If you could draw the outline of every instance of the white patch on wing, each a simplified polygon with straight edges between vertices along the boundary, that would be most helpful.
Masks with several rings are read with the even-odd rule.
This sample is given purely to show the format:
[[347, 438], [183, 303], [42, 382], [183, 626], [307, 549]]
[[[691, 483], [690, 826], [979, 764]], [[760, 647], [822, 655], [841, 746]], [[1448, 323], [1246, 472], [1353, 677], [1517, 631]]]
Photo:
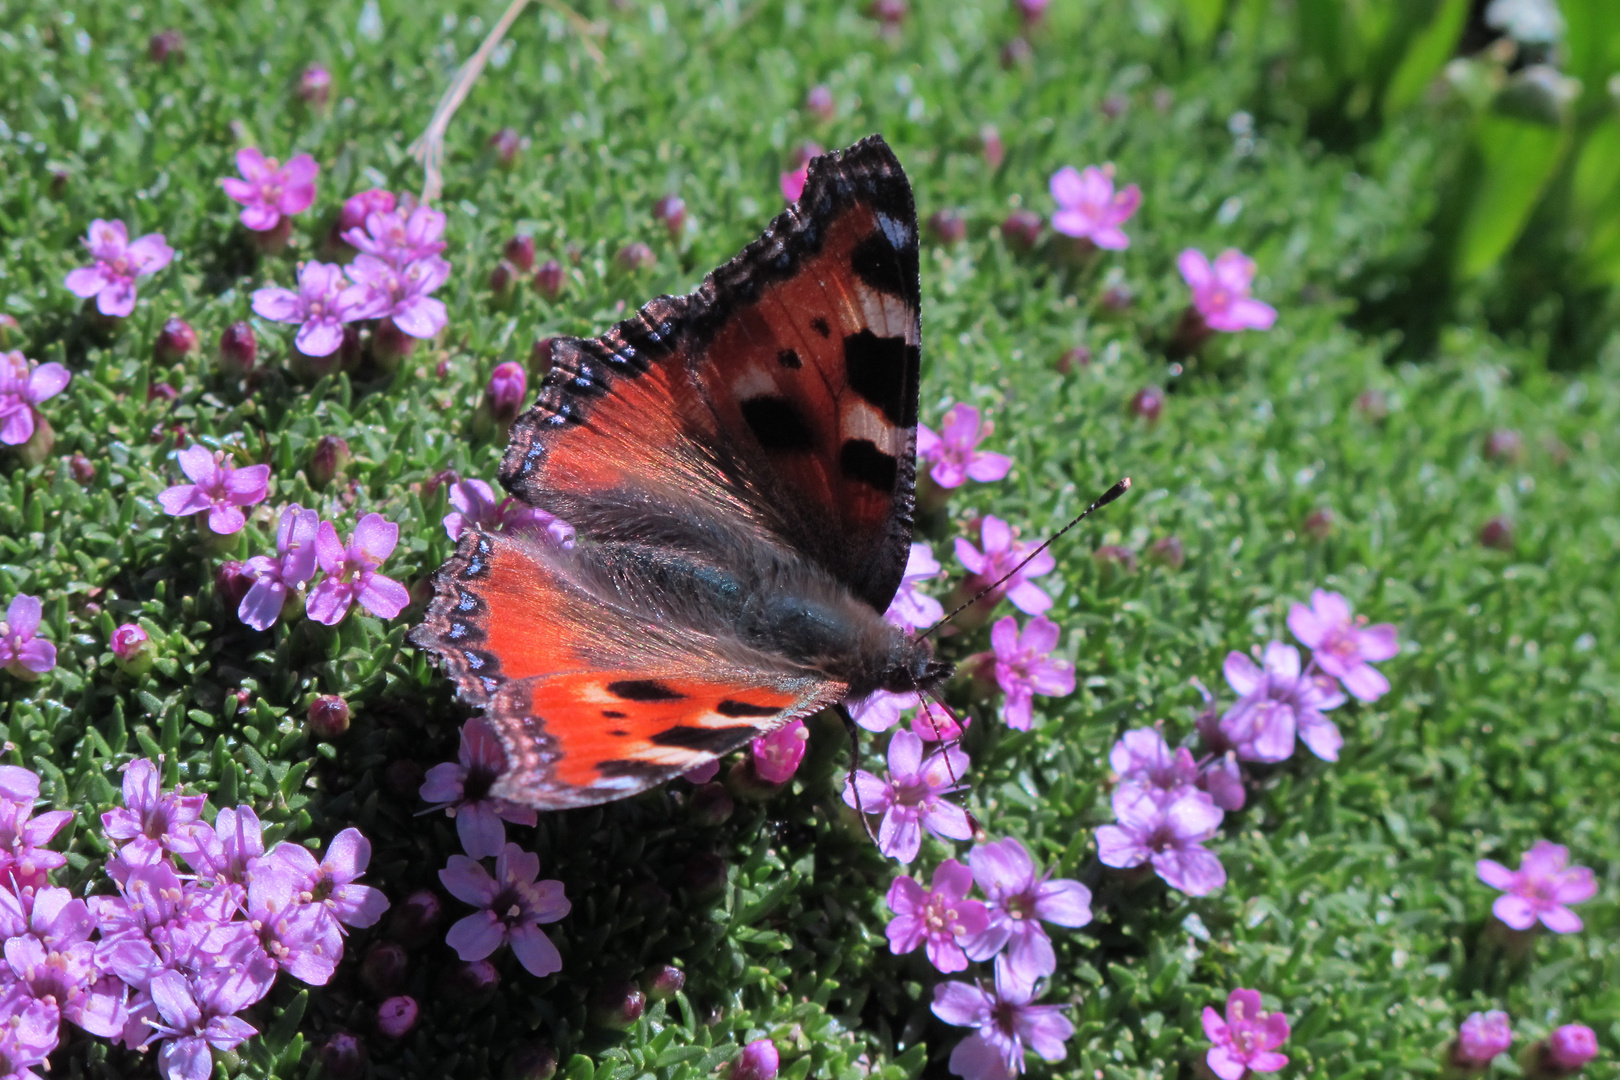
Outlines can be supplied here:
[[861, 307], [862, 320], [878, 337], [903, 337], [911, 344], [918, 344], [917, 322], [913, 310], [900, 298], [870, 288], [863, 283], [856, 286], [855, 291]]
[[870, 404], [851, 395], [843, 404], [840, 419], [840, 431], [843, 439], [855, 438], [868, 440], [880, 448], [893, 448], [904, 437], [900, 429], [889, 423], [880, 410]]
[[747, 401], [758, 396], [777, 396], [781, 391], [771, 373], [757, 365], [750, 365], [734, 377], [731, 382], [731, 390], [735, 399], [740, 402]]

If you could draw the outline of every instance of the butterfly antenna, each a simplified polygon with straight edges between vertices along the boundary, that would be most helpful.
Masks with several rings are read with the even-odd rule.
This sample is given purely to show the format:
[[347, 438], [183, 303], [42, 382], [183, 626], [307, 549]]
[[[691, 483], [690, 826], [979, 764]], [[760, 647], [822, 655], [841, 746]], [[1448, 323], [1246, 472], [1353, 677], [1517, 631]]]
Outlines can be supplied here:
[[879, 840], [872, 828], [863, 804], [859, 785], [856, 781], [855, 776], [859, 762], [860, 749], [859, 730], [852, 716], [843, 704], [839, 703], [834, 706], [834, 710], [843, 722], [850, 737], [852, 754], [849, 779], [849, 783], [854, 793], [858, 815], [874, 846], [879, 846]]
[[953, 610], [923, 633], [918, 640], [926, 639], [962, 612], [982, 599], [1013, 577], [1056, 541], [1095, 511], [1117, 499], [1131, 488], [1131, 481], [1128, 476], [1120, 480], [1060, 529], [1027, 554], [1017, 565]]

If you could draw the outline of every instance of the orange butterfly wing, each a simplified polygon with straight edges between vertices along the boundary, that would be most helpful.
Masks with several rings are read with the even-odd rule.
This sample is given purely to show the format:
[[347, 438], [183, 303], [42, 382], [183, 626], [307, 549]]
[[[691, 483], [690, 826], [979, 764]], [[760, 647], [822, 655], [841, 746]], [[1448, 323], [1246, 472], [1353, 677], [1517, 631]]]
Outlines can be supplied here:
[[811, 163], [803, 195], [752, 244], [685, 298], [660, 297], [596, 340], [560, 339], [553, 347], [553, 365], [534, 407], [518, 421], [500, 473], [510, 491], [574, 524], [583, 535], [624, 528], [626, 511], [680, 492], [726, 521], [817, 562], [881, 613], [899, 586], [911, 540], [920, 343], [917, 221], [910, 186], [888, 146], [877, 136]]
[[443, 655], [465, 701], [483, 708], [507, 755], [507, 768], [491, 790], [496, 796], [545, 810], [592, 805], [642, 791], [737, 748], [754, 737], [841, 699], [846, 688], [730, 642], [685, 629], [665, 628], [609, 604], [572, 579], [570, 554], [533, 538], [468, 530], [436, 579], [436, 597], [412, 640]]

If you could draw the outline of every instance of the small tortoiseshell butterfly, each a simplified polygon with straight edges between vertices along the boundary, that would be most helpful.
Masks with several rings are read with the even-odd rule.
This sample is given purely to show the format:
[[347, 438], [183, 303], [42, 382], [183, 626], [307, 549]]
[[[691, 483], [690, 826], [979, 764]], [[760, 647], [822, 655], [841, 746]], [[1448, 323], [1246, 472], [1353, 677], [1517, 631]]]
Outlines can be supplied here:
[[560, 339], [537, 402], [514, 426], [499, 478], [513, 495], [572, 524], [578, 537], [571, 548], [518, 534], [467, 529], [435, 579], [435, 600], [411, 640], [443, 658], [463, 701], [482, 708], [506, 750], [507, 767], [491, 794], [542, 810], [586, 806], [629, 796], [711, 760], [797, 717], [876, 691], [933, 691], [953, 669], [881, 617], [900, 585], [912, 537], [921, 330], [917, 218], [910, 184], [886, 142], [877, 136], [810, 162], [803, 194], [761, 236], [684, 298], [659, 297], [596, 340]]

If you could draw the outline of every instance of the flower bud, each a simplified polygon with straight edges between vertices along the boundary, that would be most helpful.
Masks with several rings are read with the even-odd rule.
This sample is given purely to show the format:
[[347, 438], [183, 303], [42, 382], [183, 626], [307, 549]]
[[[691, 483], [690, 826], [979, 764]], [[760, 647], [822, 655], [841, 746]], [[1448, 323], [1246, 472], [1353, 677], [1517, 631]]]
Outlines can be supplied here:
[[1477, 1011], [1463, 1021], [1451, 1050], [1451, 1062], [1459, 1068], [1468, 1071], [1478, 1071], [1488, 1066], [1495, 1057], [1509, 1048], [1512, 1041], [1512, 1028], [1507, 1014], [1497, 1010], [1482, 1013]]
[[558, 1056], [556, 1050], [547, 1045], [536, 1042], [519, 1043], [507, 1056], [503, 1062], [501, 1075], [504, 1080], [552, 1080], [558, 1070]]
[[965, 239], [967, 230], [966, 223], [959, 213], [953, 210], [938, 210], [928, 218], [929, 228], [938, 242], [947, 245], [953, 245]]
[[868, 8], [868, 14], [881, 23], [884, 29], [892, 32], [899, 28], [910, 12], [906, 0], [872, 0]]
[[486, 387], [483, 405], [503, 435], [526, 404], [527, 380], [523, 366], [515, 362], [507, 361], [496, 366]]
[[986, 162], [993, 171], [999, 169], [1005, 160], [1005, 147], [998, 128], [994, 125], [986, 124], [980, 128], [979, 135], [980, 151]]
[[245, 563], [233, 560], [228, 560], [220, 564], [215, 573], [215, 589], [221, 600], [231, 611], [235, 611], [253, 584], [254, 576], [246, 570]]
[[342, 230], [364, 227], [367, 217], [373, 213], [385, 213], [393, 211], [396, 207], [396, 199], [392, 192], [382, 189], [372, 188], [350, 197], [344, 202], [338, 223]]
[[1049, 4], [1049, 0], [1016, 0], [1015, 6], [1022, 21], [1026, 28], [1033, 27], [1042, 20]]
[[529, 375], [538, 382], [544, 379], [551, 369], [553, 362], [553, 354], [556, 338], [552, 337], [546, 337], [537, 340], [531, 350], [529, 361]]
[[643, 1015], [646, 1005], [646, 995], [634, 984], [626, 981], [609, 983], [599, 988], [593, 995], [590, 1012], [590, 1019], [593, 1024], [611, 1030], [625, 1031], [633, 1026]]
[[161, 330], [154, 342], [153, 355], [155, 361], [166, 365], [175, 363], [185, 358], [197, 349], [198, 341], [196, 333], [188, 323], [177, 317], [171, 317], [165, 321]]
[[148, 42], [148, 57], [152, 62], [160, 64], [178, 64], [183, 62], [185, 57], [183, 36], [178, 30], [168, 29], [152, 34]]
[[384, 784], [390, 792], [402, 798], [414, 798], [419, 790], [425, 777], [425, 769], [420, 763], [410, 759], [396, 759], [386, 766], [384, 772]]
[[683, 970], [672, 965], [664, 964], [648, 968], [641, 976], [641, 986], [648, 999], [655, 1002], [670, 1000], [684, 988], [686, 977]]
[[652, 267], [656, 262], [656, 256], [647, 244], [637, 241], [626, 245], [620, 249], [616, 256], [616, 261], [622, 270], [634, 273]]
[[502, 258], [489, 273], [488, 284], [489, 288], [494, 297], [498, 300], [509, 298], [519, 272], [513, 264]]
[[297, 95], [304, 103], [317, 108], [325, 105], [329, 98], [332, 80], [330, 72], [318, 63], [304, 69], [299, 78], [296, 89]]
[[756, 774], [768, 784], [782, 785], [792, 778], [804, 756], [809, 733], [802, 720], [794, 720], [770, 734], [756, 738], [751, 743], [749, 760]]
[[692, 900], [707, 902], [717, 899], [723, 894], [727, 884], [727, 864], [719, 855], [709, 852], [699, 852], [689, 859], [681, 873], [681, 886]]
[[110, 648], [120, 669], [131, 675], [142, 675], [151, 668], [154, 660], [154, 651], [147, 634], [138, 624], [126, 623], [116, 628], [110, 639]]
[[321, 694], [308, 705], [307, 716], [310, 731], [317, 738], [330, 741], [346, 733], [350, 725], [350, 707], [342, 696], [330, 694]]
[[535, 243], [531, 234], [517, 234], [510, 238], [503, 247], [503, 257], [519, 271], [527, 273], [533, 269], [535, 261]]
[[1506, 551], [1512, 549], [1514, 542], [1512, 520], [1505, 516], [1496, 516], [1487, 521], [1479, 533], [1479, 541], [1483, 546], [1496, 550]]
[[1064, 352], [1055, 363], [1054, 367], [1060, 374], [1067, 375], [1080, 368], [1089, 367], [1093, 358], [1091, 350], [1084, 346], [1076, 346]]
[[1131, 399], [1130, 412], [1151, 425], [1157, 423], [1163, 413], [1165, 402], [1163, 390], [1155, 386], [1141, 388]]
[[379, 322], [373, 333], [372, 342], [372, 355], [378, 366], [386, 371], [396, 371], [400, 364], [414, 349], [417, 339], [407, 334], [396, 326], [391, 318], [385, 318]]
[[351, 451], [345, 439], [334, 435], [323, 435], [316, 443], [311, 453], [308, 469], [308, 478], [312, 486], [318, 489], [328, 486], [335, 477], [344, 471], [351, 461]]
[[1511, 429], [1496, 429], [1488, 437], [1486, 443], [1486, 455], [1494, 460], [1502, 462], [1516, 462], [1522, 459], [1524, 450], [1522, 437], [1518, 431]]
[[1318, 541], [1326, 540], [1332, 533], [1335, 523], [1335, 515], [1331, 509], [1326, 507], [1320, 507], [1313, 510], [1307, 515], [1302, 524], [1302, 531], [1311, 538]]
[[1137, 559], [1133, 550], [1119, 545], [1101, 545], [1093, 553], [1093, 558], [1106, 574], [1131, 574], [1136, 571]]
[[654, 205], [653, 212], [655, 217], [664, 224], [672, 240], [678, 240], [683, 232], [687, 217], [686, 204], [677, 196], [672, 194], [659, 199]]
[[80, 452], [75, 452], [69, 459], [69, 470], [74, 479], [82, 485], [88, 485], [93, 481], [96, 475], [95, 466], [87, 456]]
[[1535, 1045], [1527, 1056], [1530, 1064], [1527, 1074], [1536, 1080], [1572, 1076], [1597, 1057], [1598, 1047], [1595, 1034], [1591, 1028], [1581, 1024], [1566, 1024], [1556, 1029], [1545, 1039]]
[[549, 259], [535, 271], [533, 282], [535, 290], [542, 296], [549, 300], [555, 300], [563, 289], [564, 281], [564, 272], [560, 263], [554, 259]]
[[1033, 248], [1037, 243], [1045, 221], [1039, 213], [1026, 209], [1018, 209], [1011, 212], [1001, 225], [1002, 236], [1009, 247], [1021, 251], [1027, 251]]
[[391, 1039], [399, 1039], [409, 1033], [416, 1023], [419, 1011], [416, 1001], [411, 996], [402, 995], [388, 998], [377, 1009], [377, 1027], [380, 1033]]
[[515, 130], [509, 127], [503, 127], [489, 137], [486, 143], [502, 168], [512, 168], [518, 154], [523, 147], [523, 141]]
[[387, 931], [388, 937], [402, 944], [408, 949], [420, 948], [432, 939], [442, 919], [442, 904], [436, 893], [428, 889], [419, 889], [391, 908]]
[[448, 1000], [465, 1009], [478, 1009], [492, 1000], [500, 985], [501, 979], [499, 972], [487, 959], [453, 964], [443, 981], [444, 990]]
[[369, 1057], [365, 1044], [359, 1037], [349, 1032], [339, 1031], [329, 1037], [320, 1049], [320, 1059], [325, 1075], [333, 1080], [362, 1080], [368, 1071]]
[[745, 1045], [733, 1064], [728, 1080], [775, 1080], [780, 1064], [780, 1056], [773, 1042], [769, 1038], [756, 1040]]
[[396, 994], [405, 984], [409, 971], [409, 958], [405, 948], [396, 942], [381, 940], [373, 943], [366, 952], [360, 967], [360, 976], [363, 983], [377, 996], [386, 997]]
[[721, 783], [710, 782], [697, 786], [689, 796], [688, 805], [694, 823], [701, 826], [714, 827], [725, 823], [733, 814], [735, 807], [732, 797]]
[[1185, 564], [1185, 547], [1183, 542], [1178, 536], [1172, 535], [1156, 540], [1148, 549], [1148, 561], [1177, 570]]
[[822, 83], [814, 86], [807, 92], [804, 104], [805, 109], [823, 123], [830, 121], [835, 114], [836, 108], [831, 89]]
[[251, 325], [246, 320], [235, 322], [226, 328], [220, 339], [217, 357], [217, 366], [223, 373], [233, 376], [245, 376], [252, 371], [256, 363], [258, 348], [256, 336]]
[[1033, 56], [1033, 49], [1024, 37], [1020, 36], [1012, 39], [1003, 46], [1000, 52], [1000, 58], [1001, 66], [1008, 71], [1029, 63]]

